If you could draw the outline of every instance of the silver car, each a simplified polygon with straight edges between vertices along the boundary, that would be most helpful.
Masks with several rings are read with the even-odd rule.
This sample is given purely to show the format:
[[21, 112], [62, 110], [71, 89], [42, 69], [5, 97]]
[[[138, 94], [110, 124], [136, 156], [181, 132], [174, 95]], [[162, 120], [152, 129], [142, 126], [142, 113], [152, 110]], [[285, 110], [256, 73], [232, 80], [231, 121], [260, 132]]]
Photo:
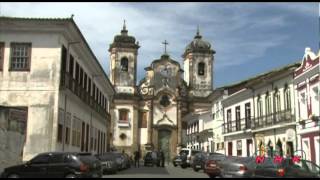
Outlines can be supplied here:
[[252, 157], [241, 157], [227, 156], [227, 157], [223, 159], [224, 160], [218, 162], [218, 164], [217, 164], [220, 169], [221, 173], [220, 172], [220, 177], [227, 178], [235, 178], [251, 177], [251, 173], [250, 169], [252, 169], [252, 167], [250, 166], [254, 160], [254, 158]]

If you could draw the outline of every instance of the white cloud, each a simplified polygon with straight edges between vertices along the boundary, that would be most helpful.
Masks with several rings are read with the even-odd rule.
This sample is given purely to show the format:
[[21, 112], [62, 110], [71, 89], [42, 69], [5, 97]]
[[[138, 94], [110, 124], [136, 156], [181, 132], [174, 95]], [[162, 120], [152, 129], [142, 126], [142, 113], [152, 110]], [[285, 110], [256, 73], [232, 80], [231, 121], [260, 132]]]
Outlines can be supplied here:
[[34, 17], [70, 17], [71, 13], [75, 15], [74, 19], [106, 71], [108, 72], [109, 55], [107, 50], [115, 35], [120, 33], [124, 19], [126, 19], [129, 35], [133, 35], [140, 43], [138, 62], [138, 80], [144, 75], [144, 67], [150, 65], [151, 61], [160, 57], [163, 51], [163, 45], [161, 44], [165, 39], [169, 41], [169, 45], [168, 50], [173, 58], [181, 63], [182, 61], [181, 56], [185, 47], [194, 37], [197, 25], [200, 25], [201, 33], [205, 39], [211, 43], [217, 52], [216, 57], [216, 68], [225, 67], [247, 63], [265, 55], [268, 49], [283, 45], [290, 35], [279, 31], [291, 23], [287, 21], [288, 15], [280, 11], [276, 14], [269, 13], [267, 10], [279, 9], [309, 17], [313, 15], [313, 11], [314, 4], [302, 3], [287, 4], [283, 3], [260, 3], [256, 4], [246, 3], [232, 3], [228, 4], [224, 3], [0, 3], [0, 15]]

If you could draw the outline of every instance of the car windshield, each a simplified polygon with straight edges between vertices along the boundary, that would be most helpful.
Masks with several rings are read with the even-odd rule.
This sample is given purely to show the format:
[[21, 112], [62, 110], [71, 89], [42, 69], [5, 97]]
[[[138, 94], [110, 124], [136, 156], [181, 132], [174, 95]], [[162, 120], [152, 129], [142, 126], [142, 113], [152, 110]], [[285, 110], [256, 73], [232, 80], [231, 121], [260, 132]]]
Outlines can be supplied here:
[[109, 153], [101, 155], [98, 156], [99, 159], [104, 161], [107, 160], [114, 160], [115, 158], [115, 156], [113, 154]]

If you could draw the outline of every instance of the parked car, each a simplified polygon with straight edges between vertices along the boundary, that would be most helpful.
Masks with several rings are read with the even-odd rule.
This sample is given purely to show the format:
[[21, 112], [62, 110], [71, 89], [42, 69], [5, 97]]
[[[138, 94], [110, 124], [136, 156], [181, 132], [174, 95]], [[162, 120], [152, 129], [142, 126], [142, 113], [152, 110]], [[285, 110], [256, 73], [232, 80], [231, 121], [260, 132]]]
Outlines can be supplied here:
[[182, 159], [181, 158], [181, 154], [180, 156], [179, 154], [175, 156], [172, 161], [173, 165], [176, 167], [179, 165], [181, 165]]
[[253, 168], [254, 168], [254, 165], [251, 163], [256, 159], [252, 157], [239, 157], [229, 156], [227, 157], [222, 159], [221, 161], [217, 162], [217, 165], [220, 171], [219, 177], [228, 178], [235, 178], [239, 177], [240, 178], [251, 177], [252, 175], [252, 171], [248, 171]]
[[126, 154], [123, 154], [124, 157], [124, 161], [126, 169], [130, 168], [131, 166], [131, 160], [128, 154], [124, 153]]
[[186, 148], [182, 148], [179, 154], [181, 155], [181, 161], [182, 159], [181, 167], [184, 168], [192, 166], [194, 157], [195, 154], [200, 152], [202, 151]]
[[210, 153], [210, 154], [206, 161], [205, 160], [204, 171], [210, 178], [213, 178], [219, 176], [220, 176], [220, 169], [217, 163], [225, 159], [227, 157], [223, 154], [217, 153]]
[[101, 169], [101, 165], [98, 159], [89, 153], [81, 153], [59, 152], [49, 152], [45, 153], [42, 153], [36, 156], [32, 159], [24, 164], [5, 168], [1, 176], [3, 178], [80, 178], [87, 177], [98, 178], [102, 177]]
[[273, 158], [265, 158], [264, 162], [261, 164], [257, 164], [254, 162], [250, 162], [252, 163], [254, 167], [251, 171], [252, 177], [257, 178], [300, 178], [320, 178], [320, 167], [318, 166], [314, 163], [310, 161], [304, 160], [300, 160], [300, 162], [293, 163], [292, 159], [291, 158], [287, 158], [282, 161], [282, 163], [276, 164], [278, 163], [274, 163]]
[[[160, 162], [159, 153], [158, 153], [154, 151], [151, 151], [147, 152], [144, 158], [144, 166], [148, 166], [149, 165], [153, 166], [156, 165], [159, 167], [160, 167]], [[156, 156], [156, 158], [154, 159], [152, 155], [154, 152]]]
[[96, 157], [100, 160], [102, 168], [102, 173], [105, 174], [113, 174], [117, 173], [118, 169], [118, 164], [117, 166], [116, 158], [113, 153], [109, 152], [110, 153], [105, 153], [101, 155], [96, 155]]
[[122, 170], [126, 169], [127, 165], [126, 164], [125, 158], [123, 154], [119, 152], [113, 152], [114, 157], [115, 155], [117, 166], [118, 166], [118, 170]]
[[209, 155], [209, 153], [205, 152], [198, 152], [200, 153], [196, 153], [193, 159], [192, 166], [193, 170], [197, 172], [198, 171], [202, 169], [204, 169], [205, 162], [207, 159]]

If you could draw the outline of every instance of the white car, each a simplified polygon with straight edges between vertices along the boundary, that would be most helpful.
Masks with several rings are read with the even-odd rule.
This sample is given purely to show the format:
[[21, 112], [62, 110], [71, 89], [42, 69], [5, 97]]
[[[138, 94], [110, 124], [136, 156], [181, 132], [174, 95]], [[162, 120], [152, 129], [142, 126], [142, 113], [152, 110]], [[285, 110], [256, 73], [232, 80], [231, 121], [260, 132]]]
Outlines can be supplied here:
[[186, 159], [187, 166], [191, 166], [192, 165], [195, 154], [200, 153], [198, 152], [202, 152], [200, 150], [196, 150], [187, 148], [182, 148], [179, 154], [182, 155], [182, 154], [186, 154], [187, 156], [187, 161]]

